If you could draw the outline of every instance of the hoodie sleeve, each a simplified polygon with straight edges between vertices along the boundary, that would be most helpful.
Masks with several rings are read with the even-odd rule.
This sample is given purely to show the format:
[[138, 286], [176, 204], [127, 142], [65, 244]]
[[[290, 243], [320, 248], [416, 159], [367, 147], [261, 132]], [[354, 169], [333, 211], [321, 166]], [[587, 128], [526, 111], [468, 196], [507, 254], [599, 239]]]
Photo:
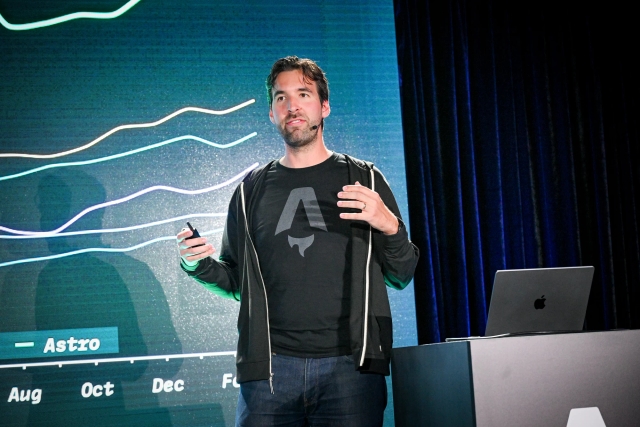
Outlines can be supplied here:
[[374, 245], [378, 257], [381, 263], [385, 282], [388, 286], [397, 289], [404, 289], [413, 277], [419, 256], [419, 250], [409, 239], [408, 233], [400, 214], [398, 206], [394, 196], [385, 178], [379, 170], [374, 167], [375, 185], [375, 190], [380, 196], [387, 207], [395, 214], [399, 221], [399, 228], [397, 233], [393, 235], [385, 235], [377, 230], [374, 230]]
[[216, 260], [210, 257], [203, 259], [194, 267], [190, 267], [183, 263], [181, 258], [180, 266], [185, 272], [208, 290], [219, 296], [240, 301], [238, 262], [239, 257], [238, 246], [237, 221], [240, 185], [235, 191], [230, 202], [221, 245], [219, 260]]

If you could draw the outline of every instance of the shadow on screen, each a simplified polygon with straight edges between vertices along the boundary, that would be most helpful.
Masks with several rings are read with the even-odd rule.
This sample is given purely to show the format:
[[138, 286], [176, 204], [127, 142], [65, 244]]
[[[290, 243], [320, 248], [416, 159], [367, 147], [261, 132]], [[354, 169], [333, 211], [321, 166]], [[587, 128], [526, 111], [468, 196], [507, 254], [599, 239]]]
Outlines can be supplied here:
[[[166, 351], [173, 354], [181, 352], [181, 345], [172, 323], [168, 305], [161, 286], [147, 265], [124, 254], [107, 256], [86, 253], [49, 260], [38, 275], [35, 296], [35, 325], [37, 330], [73, 329], [105, 327], [118, 327], [119, 353], [99, 356], [108, 357], [144, 356], [149, 354], [149, 347], [154, 351]], [[172, 426], [171, 416], [168, 410], [160, 407], [158, 395], [151, 392], [151, 384], [141, 384], [125, 393], [126, 386], [143, 377], [150, 364], [146, 361], [122, 362], [34, 368], [31, 389], [43, 389], [42, 403], [29, 406], [28, 426], [117, 426], [127, 425], [150, 426]], [[81, 171], [75, 170], [43, 177], [38, 184], [37, 204], [40, 214], [41, 230], [52, 230], [63, 224], [84, 208], [104, 201], [106, 196], [104, 188], [96, 179]], [[99, 233], [80, 236], [47, 238], [48, 250], [54, 255], [90, 247], [103, 247]], [[102, 210], [100, 209], [90, 213], [68, 229], [102, 229]], [[181, 359], [174, 359], [161, 365], [160, 371], [151, 375], [170, 379], [180, 369]], [[128, 272], [126, 282], [118, 270]], [[66, 357], [76, 360], [84, 357], [67, 355]], [[151, 335], [144, 337], [141, 329]]]

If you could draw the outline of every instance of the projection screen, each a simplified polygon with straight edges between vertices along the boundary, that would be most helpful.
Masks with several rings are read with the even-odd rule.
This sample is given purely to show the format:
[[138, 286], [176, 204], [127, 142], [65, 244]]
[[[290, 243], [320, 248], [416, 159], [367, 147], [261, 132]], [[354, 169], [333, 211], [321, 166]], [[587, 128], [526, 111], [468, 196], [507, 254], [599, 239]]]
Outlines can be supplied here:
[[[236, 318], [239, 304], [212, 295], [180, 270], [174, 235], [189, 221], [219, 246], [230, 196], [245, 173], [283, 154], [283, 141], [269, 120], [264, 81], [274, 60], [287, 55], [314, 58], [326, 72], [330, 83], [331, 115], [325, 120], [325, 141], [330, 149], [372, 161], [384, 172], [407, 219], [407, 203], [392, 0], [330, 1], [248, 1], [240, 2], [147, 0], [33, 1], [1, 0], [0, 5], [0, 397], [0, 425], [127, 425], [154, 426], [233, 425], [238, 388], [235, 379]], [[411, 285], [403, 292], [389, 290], [394, 320], [395, 346], [416, 345], [413, 289]], [[385, 423], [392, 426], [391, 398]]]

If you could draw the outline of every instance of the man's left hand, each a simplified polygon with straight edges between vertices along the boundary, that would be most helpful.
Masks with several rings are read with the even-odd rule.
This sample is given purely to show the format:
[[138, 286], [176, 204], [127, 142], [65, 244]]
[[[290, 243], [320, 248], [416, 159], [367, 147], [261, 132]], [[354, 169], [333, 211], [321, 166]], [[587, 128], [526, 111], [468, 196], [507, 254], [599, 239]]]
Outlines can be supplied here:
[[397, 234], [399, 223], [398, 219], [384, 203], [378, 193], [356, 182], [355, 185], [347, 185], [343, 187], [343, 191], [338, 193], [338, 198], [346, 200], [337, 201], [338, 206], [344, 208], [352, 208], [361, 210], [361, 213], [341, 213], [340, 218], [350, 220], [358, 220], [365, 221], [375, 228], [387, 235]]

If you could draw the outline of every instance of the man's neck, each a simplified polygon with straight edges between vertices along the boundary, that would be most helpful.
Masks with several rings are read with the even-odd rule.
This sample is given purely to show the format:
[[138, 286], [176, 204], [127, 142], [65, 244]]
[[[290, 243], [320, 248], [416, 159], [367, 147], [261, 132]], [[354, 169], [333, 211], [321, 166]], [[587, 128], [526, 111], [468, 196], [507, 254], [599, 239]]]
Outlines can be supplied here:
[[331, 156], [332, 152], [326, 148], [323, 139], [320, 138], [319, 140], [307, 146], [297, 149], [292, 148], [285, 144], [285, 155], [280, 159], [280, 163], [284, 166], [290, 168], [303, 168], [313, 166], [323, 162]]

